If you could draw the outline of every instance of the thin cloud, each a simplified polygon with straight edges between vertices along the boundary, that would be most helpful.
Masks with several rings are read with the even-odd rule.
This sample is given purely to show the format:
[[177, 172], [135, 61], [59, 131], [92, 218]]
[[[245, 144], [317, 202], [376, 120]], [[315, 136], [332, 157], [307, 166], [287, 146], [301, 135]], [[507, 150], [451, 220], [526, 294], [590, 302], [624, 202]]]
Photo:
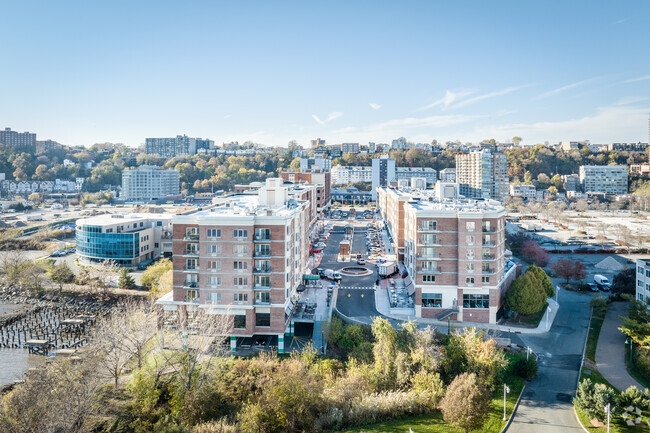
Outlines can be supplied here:
[[647, 76], [642, 76], [637, 78], [631, 79], [624, 81], [624, 83], [630, 83], [642, 81], [650, 80], [650, 75], [645, 75]]
[[625, 18], [624, 18], [616, 21], [611, 24], [615, 25], [621, 24], [629, 20], [629, 17]]
[[230, 118], [232, 115], [230, 114], [225, 115], [223, 118], [226, 119]]
[[497, 97], [512, 93], [527, 87], [530, 87], [530, 84], [525, 86], [510, 87], [485, 94], [468, 99], [460, 102], [454, 105], [455, 108], [465, 107], [480, 101]]
[[579, 87], [594, 81], [599, 78], [592, 78], [583, 80], [560, 87], [543, 93], [532, 99], [537, 100], [542, 99], [570, 90], [574, 88]]
[[458, 92], [454, 92], [447, 90], [444, 96], [430, 104], [419, 108], [417, 111], [421, 111], [429, 109], [438, 106], [442, 106], [443, 110], [449, 106], [456, 101], [472, 94], [476, 91], [468, 90], [463, 90]]
[[631, 96], [629, 97], [625, 97], [616, 102], [615, 105], [620, 106], [633, 104], [644, 101], [649, 99], [646, 97], [635, 96]]
[[369, 103], [369, 105], [372, 109], [377, 110], [379, 110], [382, 106], [378, 104], [374, 103]]
[[318, 123], [323, 126], [325, 126], [327, 122], [329, 122], [342, 116], [343, 116], [343, 112], [333, 112], [329, 114], [325, 120], [323, 120], [316, 115], [317, 114], [312, 114], [312, 118]]

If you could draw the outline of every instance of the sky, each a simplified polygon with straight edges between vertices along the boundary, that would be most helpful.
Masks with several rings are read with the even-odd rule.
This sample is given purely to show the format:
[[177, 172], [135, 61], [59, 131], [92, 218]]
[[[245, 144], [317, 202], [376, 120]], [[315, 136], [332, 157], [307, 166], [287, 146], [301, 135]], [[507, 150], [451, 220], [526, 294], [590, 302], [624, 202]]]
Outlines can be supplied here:
[[36, 132], [39, 139], [53, 139], [63, 144], [88, 146], [100, 142], [118, 142], [137, 147], [148, 137], [165, 137], [183, 134], [223, 142], [248, 140], [268, 145], [285, 145], [292, 139], [307, 147], [310, 139], [321, 137], [331, 144], [346, 142], [388, 142], [402, 135], [413, 142], [479, 141], [490, 137], [503, 142], [519, 135], [525, 144], [587, 139], [594, 143], [647, 141], [650, 109], [650, 1], [564, 1], [333, 1], [170, 1], [166, 0], [56, 1], [0, 1], [0, 128]]

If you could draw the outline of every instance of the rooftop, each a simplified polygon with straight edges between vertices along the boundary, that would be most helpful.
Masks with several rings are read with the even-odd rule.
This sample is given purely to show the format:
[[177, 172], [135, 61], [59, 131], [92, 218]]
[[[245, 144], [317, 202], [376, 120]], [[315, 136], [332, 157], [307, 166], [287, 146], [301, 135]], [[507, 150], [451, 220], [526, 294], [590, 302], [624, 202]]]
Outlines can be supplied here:
[[97, 225], [97, 226], [122, 223], [127, 224], [138, 222], [142, 222], [150, 220], [170, 220], [173, 215], [167, 214], [127, 214], [123, 215], [119, 214], [104, 214], [102, 215], [98, 215], [86, 218], [78, 219], [76, 223], [78, 225]]
[[476, 200], [468, 199], [444, 200], [440, 201], [430, 197], [422, 199], [415, 198], [406, 204], [419, 211], [441, 211], [466, 213], [477, 212], [501, 212], [505, 213], [505, 209], [498, 201], [492, 200]]

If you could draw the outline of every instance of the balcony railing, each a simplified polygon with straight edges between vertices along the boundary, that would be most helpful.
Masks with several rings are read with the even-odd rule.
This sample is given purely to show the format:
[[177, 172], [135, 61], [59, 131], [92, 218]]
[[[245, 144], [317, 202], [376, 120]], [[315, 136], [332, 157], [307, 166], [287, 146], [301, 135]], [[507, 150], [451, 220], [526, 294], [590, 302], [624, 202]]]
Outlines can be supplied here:
[[483, 260], [494, 260], [495, 258], [495, 256], [491, 254], [489, 255], [485, 255], [485, 253], [482, 257]]
[[484, 268], [483, 270], [482, 268], [482, 273], [485, 274], [493, 274], [495, 273], [495, 269], [491, 268]]
[[254, 287], [254, 290], [269, 290], [271, 289], [270, 284], [268, 285], [257, 285], [257, 283]]
[[182, 271], [198, 272], [199, 270], [199, 265], [193, 266], [184, 265], [182, 269], [184, 270]]
[[199, 240], [199, 234], [185, 234], [183, 240], [188, 241], [194, 241]]
[[261, 250], [263, 251], [257, 250], [255, 250], [254, 253], [254, 257], [270, 257], [271, 255], [271, 251]]
[[485, 233], [496, 233], [496, 228], [489, 227], [483, 226], [482, 228], [482, 232]]
[[254, 305], [270, 305], [271, 303], [269, 299], [269, 301], [265, 301], [256, 299], [254, 301]]
[[496, 246], [495, 241], [491, 240], [486, 242], [484, 241], [482, 245], [486, 247], [494, 247]]
[[194, 288], [198, 288], [199, 284], [198, 281], [185, 281], [183, 284], [183, 288], [190, 289]]
[[254, 267], [253, 270], [254, 273], [270, 273], [271, 271], [270, 266], [268, 267]]
[[261, 235], [259, 236], [254, 236], [254, 241], [269, 241], [271, 240], [271, 236], [269, 235]]
[[426, 274], [441, 274], [441, 270], [437, 269], [421, 268], [417, 269], [416, 270], [417, 273]]
[[417, 258], [417, 260], [438, 260], [441, 259], [437, 256], [425, 256], [419, 255], [415, 258]]
[[197, 256], [199, 255], [199, 251], [197, 250], [184, 250], [182, 255]]
[[186, 297], [185, 300], [185, 302], [193, 303], [198, 304], [199, 302], [199, 298], [194, 298]]

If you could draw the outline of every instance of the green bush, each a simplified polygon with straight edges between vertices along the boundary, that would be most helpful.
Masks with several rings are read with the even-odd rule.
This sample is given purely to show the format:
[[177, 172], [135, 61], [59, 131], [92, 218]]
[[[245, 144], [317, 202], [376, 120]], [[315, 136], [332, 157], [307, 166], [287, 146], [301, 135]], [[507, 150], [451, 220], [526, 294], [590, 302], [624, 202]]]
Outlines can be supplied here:
[[611, 413], [616, 412], [617, 406], [616, 394], [615, 390], [603, 384], [595, 384], [589, 379], [585, 379], [580, 382], [575, 397], [573, 401], [575, 406], [591, 418], [596, 418], [600, 420], [606, 419], [606, 415], [605, 408], [609, 402], [611, 405]]
[[512, 362], [513, 371], [516, 375], [526, 380], [532, 380], [536, 376], [538, 368], [536, 357], [533, 355], [529, 355], [528, 357], [524, 354], [518, 354], [513, 363]]
[[512, 283], [506, 294], [505, 304], [508, 309], [524, 315], [528, 315], [537, 313], [545, 307], [547, 298], [545, 289], [543, 288], [542, 284], [532, 272], [525, 272]]

